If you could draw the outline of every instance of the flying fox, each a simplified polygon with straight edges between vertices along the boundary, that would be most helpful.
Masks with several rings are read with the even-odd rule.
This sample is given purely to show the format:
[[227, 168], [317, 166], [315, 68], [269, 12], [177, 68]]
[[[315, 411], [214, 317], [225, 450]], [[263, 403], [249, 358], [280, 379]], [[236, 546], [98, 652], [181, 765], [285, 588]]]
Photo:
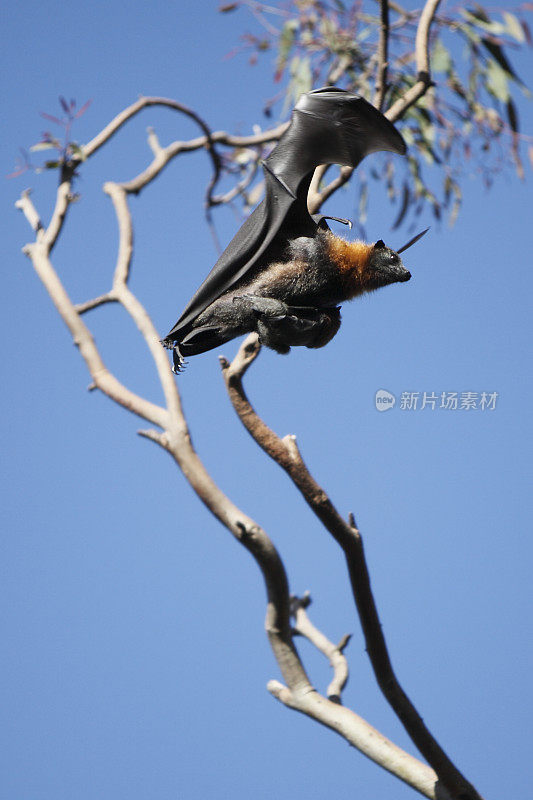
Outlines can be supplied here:
[[427, 231], [420, 233], [396, 252], [380, 241], [370, 244], [359, 241], [350, 242], [332, 233], [325, 220], [348, 221], [309, 213], [307, 199], [313, 171], [318, 165], [337, 164], [356, 168], [365, 156], [380, 150], [405, 155], [406, 145], [401, 135], [385, 116], [360, 96], [335, 87], [326, 87], [302, 94], [293, 110], [290, 125], [263, 164], [266, 196], [244, 223], [199, 288], [162, 344], [173, 351], [173, 371], [179, 374], [187, 357], [205, 352], [246, 333], [257, 331], [261, 343], [279, 353], [287, 354], [292, 346], [323, 347], [336, 335], [341, 323], [340, 304], [389, 284], [408, 281], [411, 276], [399, 256]]

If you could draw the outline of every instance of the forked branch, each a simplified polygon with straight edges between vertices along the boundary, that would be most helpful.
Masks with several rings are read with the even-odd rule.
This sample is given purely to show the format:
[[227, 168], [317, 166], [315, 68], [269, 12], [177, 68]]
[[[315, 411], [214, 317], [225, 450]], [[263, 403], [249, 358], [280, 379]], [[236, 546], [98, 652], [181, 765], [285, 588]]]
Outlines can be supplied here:
[[223, 374], [230, 400], [242, 423], [255, 441], [289, 476], [309, 506], [342, 549], [346, 560], [352, 591], [365, 639], [367, 651], [379, 686], [413, 742], [438, 776], [441, 786], [445, 787], [452, 797], [464, 800], [480, 800], [480, 795], [454, 765], [427, 728], [418, 712], [402, 688], [393, 670], [372, 592], [361, 536], [351, 514], [348, 522], [343, 519], [324, 490], [314, 479], [304, 462], [294, 436], [278, 437], [257, 414], [246, 395], [242, 381], [244, 375], [259, 354], [260, 348], [256, 334], [251, 334], [242, 345], [232, 363], [221, 360]]
[[[119, 245], [112, 290], [94, 300], [74, 306], [49, 259], [51, 240], [47, 231], [37, 224], [38, 214], [26, 192], [17, 204], [37, 233], [37, 241], [23, 248], [32, 263], [85, 360], [93, 381], [92, 387], [100, 390], [111, 399], [160, 428], [139, 431], [140, 435], [159, 445], [170, 454], [199, 498], [239, 542], [249, 551], [261, 570], [267, 592], [266, 631], [286, 686], [274, 681], [267, 687], [279, 700], [337, 732], [368, 757], [427, 797], [436, 799], [435, 788], [436, 776], [432, 770], [396, 746], [355, 713], [320, 695], [311, 684], [295, 647], [290, 621], [291, 605], [287, 576], [279, 554], [265, 531], [234, 504], [213, 481], [192, 445], [190, 433], [182, 411], [179, 393], [163, 348], [159, 345], [154, 327], [146, 311], [127, 285], [133, 243], [132, 222], [127, 203], [127, 192], [122, 184], [107, 183], [103, 189], [112, 199], [117, 217], [119, 230]], [[158, 406], [136, 395], [118, 381], [105, 367], [91, 333], [81, 318], [81, 313], [111, 300], [120, 303], [135, 322], [152, 354], [166, 401], [166, 408]], [[341, 691], [345, 681], [337, 666], [336, 678], [337, 694]], [[300, 614], [297, 624], [303, 626], [302, 635], [310, 635]], [[59, 189], [60, 197], [67, 197], [62, 184]], [[62, 212], [58, 234], [66, 216]]]
[[[310, 475], [291, 436], [281, 440], [257, 417], [242, 389], [242, 376], [259, 352], [256, 338], [246, 340], [232, 365], [222, 361], [228, 391], [239, 416], [263, 449], [284, 467], [316, 513], [345, 551], [354, 592], [377, 677], [390, 702], [408, 718], [407, 728], [434, 770], [396, 746], [351, 710], [340, 705], [340, 696], [347, 678], [347, 664], [342, 652], [346, 640], [335, 646], [311, 624], [305, 612], [305, 600], [291, 603], [287, 577], [281, 558], [266, 532], [242, 511], [215, 484], [192, 445], [177, 386], [150, 316], [128, 285], [133, 246], [133, 226], [128, 204], [129, 194], [141, 191], [179, 154], [206, 148], [213, 164], [213, 174], [207, 190], [207, 205], [220, 201], [212, 192], [221, 168], [216, 146], [253, 147], [278, 140], [288, 124], [250, 136], [238, 137], [222, 132], [212, 132], [197, 114], [176, 101], [156, 97], [140, 99], [119, 114], [83, 148], [84, 158], [90, 158], [132, 118], [147, 106], [164, 106], [187, 115], [202, 129], [202, 135], [187, 141], [176, 141], [163, 148], [152, 130], [148, 135], [153, 158], [150, 164], [132, 180], [122, 183], [106, 182], [104, 190], [112, 202], [118, 225], [118, 253], [110, 289], [92, 300], [73, 304], [49, 256], [62, 231], [73, 199], [72, 178], [80, 162], [74, 159], [64, 167], [51, 220], [46, 228], [26, 191], [17, 202], [36, 236], [24, 249], [84, 359], [95, 388], [154, 427], [138, 432], [167, 451], [178, 465], [197, 496], [238, 541], [250, 552], [261, 570], [267, 593], [266, 631], [286, 685], [272, 680], [268, 688], [278, 700], [332, 729], [367, 756], [425, 796], [437, 800], [479, 800], [479, 796], [450, 763], [424, 727], [394, 678], [373, 602], [360, 536], [354, 526], [341, 519], [324, 492]], [[135, 323], [152, 356], [164, 398], [164, 405], [157, 405], [129, 390], [106, 368], [91, 332], [80, 315], [109, 302], [121, 305]], [[308, 638], [331, 660], [335, 675], [326, 699], [313, 688], [293, 642], [292, 612], [295, 632]], [[429, 26], [438, 2], [428, 2], [423, 13], [426, 49]], [[350, 176], [345, 172], [320, 195], [320, 203], [342, 185]]]
[[[386, 111], [385, 115], [391, 122], [395, 122], [401, 118], [410, 107], [423, 97], [431, 86], [430, 67], [430, 30], [441, 0], [427, 0], [425, 5], [420, 15], [415, 42], [415, 54], [417, 77], [415, 84], [411, 87]], [[381, 12], [381, 20], [380, 37], [378, 49], [378, 73], [375, 105], [381, 110], [384, 103], [386, 89], [387, 71], [389, 25], [388, 16], [389, 3], [385, 0], [380, 0]], [[350, 167], [343, 167], [339, 172], [338, 176], [319, 192], [317, 181], [313, 182], [308, 201], [309, 211], [313, 214], [317, 213], [327, 199], [350, 180], [354, 170]]]

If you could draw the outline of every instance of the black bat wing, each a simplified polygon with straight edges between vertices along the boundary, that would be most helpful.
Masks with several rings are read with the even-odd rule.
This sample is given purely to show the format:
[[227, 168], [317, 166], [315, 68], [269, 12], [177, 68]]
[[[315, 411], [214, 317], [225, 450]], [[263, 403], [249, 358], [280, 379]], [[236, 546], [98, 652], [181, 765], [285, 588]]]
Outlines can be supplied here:
[[384, 150], [404, 154], [406, 147], [402, 137], [386, 117], [360, 96], [332, 87], [326, 87], [302, 95], [295, 107], [290, 125], [263, 165], [265, 177], [265, 198], [241, 227], [187, 306], [179, 319], [165, 339], [169, 341], [180, 341], [191, 330], [195, 319], [207, 306], [240, 281], [252, 270], [260, 267], [262, 258], [271, 247], [299, 236], [315, 234], [322, 217], [310, 217], [307, 208], [307, 194], [313, 170], [321, 164], [334, 164], [356, 167], [365, 156], [373, 152]]

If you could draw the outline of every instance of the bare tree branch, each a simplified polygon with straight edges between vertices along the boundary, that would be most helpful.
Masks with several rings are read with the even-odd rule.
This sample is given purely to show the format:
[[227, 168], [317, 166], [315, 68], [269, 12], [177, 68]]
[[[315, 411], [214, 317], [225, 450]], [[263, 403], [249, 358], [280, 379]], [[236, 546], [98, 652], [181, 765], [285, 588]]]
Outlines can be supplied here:
[[415, 40], [415, 51], [417, 74], [417, 82], [400, 98], [389, 108], [385, 114], [392, 123], [402, 117], [406, 110], [416, 103], [427, 91], [431, 85], [429, 43], [431, 26], [441, 0], [427, 0], [421, 14]]
[[30, 225], [39, 238], [44, 229], [39, 215], [30, 198], [31, 190], [28, 189], [23, 191], [20, 198], [15, 203], [15, 207], [23, 212]]
[[[187, 424], [182, 412], [179, 394], [165, 353], [157, 340], [157, 333], [146, 311], [127, 286], [133, 246], [133, 232], [125, 185], [106, 182], [104, 189], [113, 202], [119, 228], [119, 244], [112, 291], [74, 307], [50, 260], [50, 252], [62, 229], [70, 201], [70, 180], [62, 180], [58, 190], [56, 205], [49, 228], [45, 230], [26, 192], [17, 203], [36, 233], [37, 240], [23, 248], [79, 348], [92, 377], [91, 388], [98, 388], [114, 401], [160, 428], [139, 431], [140, 435], [158, 444], [171, 455], [200, 499], [254, 557], [263, 575], [267, 592], [267, 610], [265, 626], [270, 643], [287, 686], [277, 690], [270, 684], [270, 689], [279, 699], [339, 733], [367, 756], [428, 797], [435, 798], [435, 772], [397, 747], [354, 713], [323, 697], [313, 689], [292, 640], [289, 590], [284, 566], [274, 546], [265, 531], [233, 504], [213, 481], [193, 448]], [[82, 312], [111, 301], [120, 302], [135, 322], [152, 354], [168, 407], [162, 408], [133, 393], [107, 370], [89, 330], [81, 319]], [[336, 674], [339, 691], [343, 681]], [[115, 132], [108, 127], [108, 138]]]
[[75, 305], [74, 307], [77, 313], [81, 315], [102, 305], [109, 303], [118, 302], [118, 299], [111, 291], [90, 300]]
[[380, 31], [377, 55], [378, 55], [378, 60], [376, 90], [374, 100], [375, 107], [382, 111], [383, 109], [387, 88], [388, 58], [389, 20], [389, 4], [388, 0], [380, 0]]
[[343, 550], [346, 560], [355, 602], [365, 637], [368, 654], [378, 683], [385, 697], [402, 723], [413, 742], [438, 775], [440, 781], [452, 796], [464, 800], [480, 800], [480, 796], [454, 765], [427, 728], [418, 712], [403, 690], [393, 670], [371, 589], [361, 536], [352, 519], [348, 523], [341, 517], [326, 493], [309, 472], [298, 449], [295, 436], [287, 436], [281, 439], [259, 417], [248, 400], [242, 382], [243, 376], [261, 351], [256, 334], [251, 334], [244, 342], [232, 363], [222, 360], [223, 375], [232, 405], [247, 430], [259, 446], [286, 471], [310, 507]]
[[[441, 0], [427, 0], [421, 14], [417, 30], [415, 46], [417, 73], [417, 82], [385, 112], [385, 116], [393, 122], [401, 118], [405, 112], [423, 96], [431, 85], [430, 70], [429, 43], [430, 29]], [[381, 10], [381, 23], [379, 61], [379, 73], [376, 104], [381, 110], [383, 104], [386, 87], [388, 36], [388, 0], [380, 0]], [[318, 191], [318, 181], [312, 182], [313, 190], [309, 192], [308, 204], [310, 213], [314, 214], [318, 212], [325, 201], [341, 187], [349, 181], [353, 173], [353, 169], [349, 167], [343, 167], [336, 178], [331, 181], [322, 191]]]
[[310, 594], [306, 593], [303, 597], [292, 597], [291, 609], [294, 619], [293, 632], [308, 639], [315, 647], [327, 657], [334, 672], [334, 676], [327, 689], [326, 694], [330, 701], [341, 704], [342, 692], [348, 680], [349, 674], [348, 663], [343, 651], [352, 635], [345, 635], [339, 644], [335, 645], [319, 630], [313, 624], [309, 618], [306, 611], [311, 602]]
[[[161, 98], [142, 98], [122, 112], [83, 148], [85, 157], [91, 156], [129, 120], [147, 106], [163, 105], [186, 114], [202, 128], [204, 136], [162, 147], [152, 130], [149, 134], [149, 144], [154, 157], [151, 164], [133, 180], [121, 184], [109, 182], [103, 187], [113, 204], [119, 228], [118, 252], [111, 290], [87, 302], [73, 305], [51, 262], [50, 254], [60, 234], [72, 199], [72, 178], [78, 162], [75, 158], [63, 167], [55, 208], [48, 227], [44, 227], [26, 191], [15, 205], [24, 213], [36, 235], [35, 241], [24, 248], [87, 364], [93, 384], [111, 399], [157, 427], [139, 431], [139, 435], [158, 444], [172, 456], [198, 497], [252, 555], [262, 572], [267, 592], [266, 632], [286, 685], [273, 680], [268, 688], [277, 699], [339, 733], [360, 751], [424, 795], [435, 800], [479, 800], [479, 795], [462, 777], [431, 736], [394, 677], [374, 604], [359, 532], [341, 518], [322, 488], [313, 480], [302, 459], [293, 436], [282, 440], [257, 417], [242, 388], [242, 377], [259, 352], [257, 337], [248, 337], [231, 365], [222, 358], [223, 371], [230, 398], [242, 421], [260, 446], [287, 471], [306, 500], [345, 552], [354, 594], [378, 683], [414, 741], [435, 771], [396, 746], [351, 710], [338, 704], [348, 674], [342, 651], [347, 639], [335, 647], [311, 624], [302, 605], [294, 610], [296, 631], [310, 639], [331, 660], [335, 674], [326, 699], [313, 689], [294, 644], [290, 622], [291, 610], [288, 582], [281, 558], [265, 531], [243, 512], [215, 484], [192, 445], [190, 433], [182, 411], [179, 393], [167, 358], [150, 317], [128, 285], [133, 248], [133, 229], [127, 194], [140, 191], [179, 153], [206, 148], [210, 153], [214, 169], [207, 195], [211, 202], [218, 200], [211, 193], [220, 168], [214, 145], [218, 143], [235, 147], [259, 145], [279, 138], [288, 124], [248, 137], [234, 137], [222, 132], [212, 133], [198, 115], [181, 104]], [[81, 314], [109, 302], [119, 302], [135, 322], [153, 358], [165, 399], [165, 407], [157, 406], [126, 388], [105, 366], [89, 329], [81, 319]], [[349, 178], [349, 169], [316, 196], [317, 207]], [[425, 18], [425, 45], [427, 50], [429, 27], [438, 2], [427, 2], [420, 21], [419, 34]]]

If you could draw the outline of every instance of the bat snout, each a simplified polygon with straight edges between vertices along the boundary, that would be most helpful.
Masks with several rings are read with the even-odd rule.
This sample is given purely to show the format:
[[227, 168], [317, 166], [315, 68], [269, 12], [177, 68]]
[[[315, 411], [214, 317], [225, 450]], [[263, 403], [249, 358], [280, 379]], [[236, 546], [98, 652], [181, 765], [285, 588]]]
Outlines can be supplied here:
[[398, 271], [398, 273], [396, 279], [397, 282], [404, 282], [408, 281], [412, 277], [410, 272], [402, 266]]

